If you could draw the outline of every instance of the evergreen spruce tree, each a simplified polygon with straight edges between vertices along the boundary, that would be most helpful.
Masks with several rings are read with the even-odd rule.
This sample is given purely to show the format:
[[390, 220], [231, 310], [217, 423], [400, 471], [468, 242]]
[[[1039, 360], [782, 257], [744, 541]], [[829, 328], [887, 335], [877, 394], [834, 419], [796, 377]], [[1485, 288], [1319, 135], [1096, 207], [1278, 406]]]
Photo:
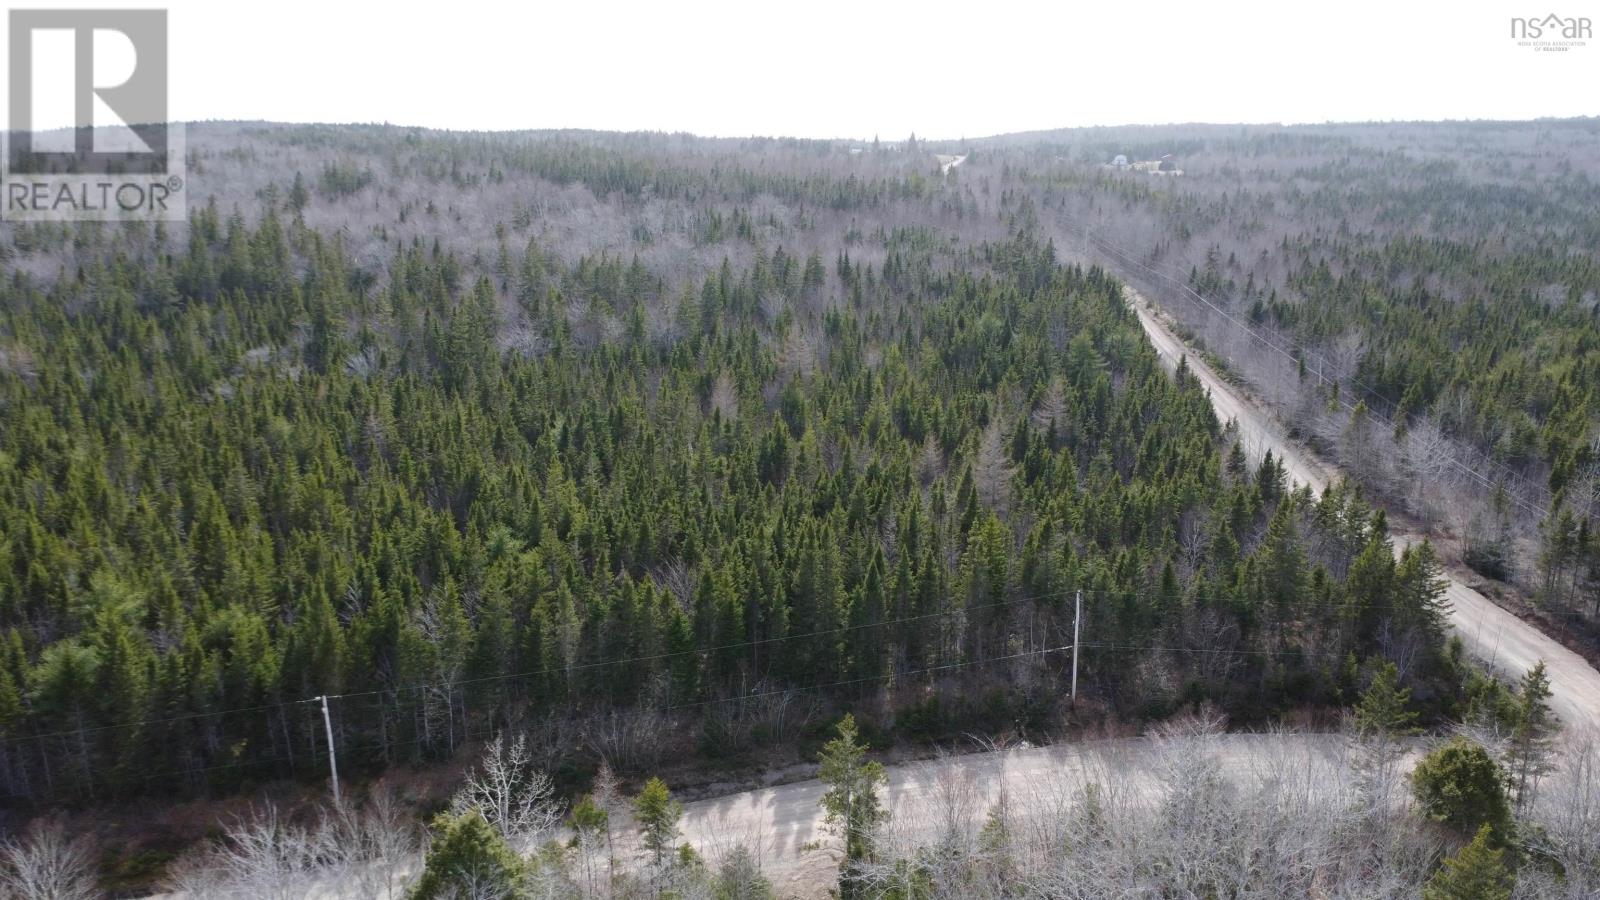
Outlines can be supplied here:
[[443, 900], [465, 896], [495, 900], [512, 900], [522, 894], [522, 885], [526, 872], [525, 865], [481, 814], [474, 810], [457, 816], [443, 815], [432, 824], [433, 835], [424, 863], [424, 871], [411, 892], [411, 900]]
[[887, 781], [882, 765], [866, 758], [866, 747], [861, 743], [853, 715], [847, 714], [838, 724], [835, 737], [824, 746], [820, 759], [819, 778], [826, 787], [821, 801], [827, 823], [843, 840], [844, 852], [841, 863], [840, 896], [846, 900], [861, 896], [864, 889], [860, 876], [860, 866], [873, 860], [877, 831], [887, 817], [877, 793]]
[[1515, 721], [1507, 754], [1507, 764], [1513, 784], [1513, 795], [1518, 811], [1524, 809], [1532, 799], [1539, 780], [1554, 768], [1554, 735], [1560, 725], [1548, 703], [1551, 693], [1545, 663], [1541, 660], [1521, 678], [1515, 709]]
[[1366, 691], [1361, 696], [1352, 715], [1364, 764], [1362, 774], [1366, 788], [1375, 794], [1373, 809], [1382, 809], [1396, 778], [1399, 763], [1404, 751], [1403, 740], [1419, 731], [1415, 726], [1416, 714], [1409, 709], [1410, 691], [1399, 687], [1397, 670], [1393, 663], [1386, 661], [1379, 664]]
[[681, 803], [673, 799], [667, 786], [661, 779], [653, 777], [646, 782], [634, 803], [634, 814], [641, 830], [641, 843], [644, 850], [649, 856], [652, 864], [659, 872], [671, 855], [679, 834], [678, 824], [683, 812]]
[[1481, 827], [1487, 827], [1494, 846], [1503, 847], [1508, 839], [1511, 822], [1511, 810], [1506, 795], [1505, 774], [1483, 747], [1464, 738], [1457, 738], [1422, 758], [1412, 773], [1413, 792], [1419, 807], [1426, 816], [1464, 834], [1476, 833]]
[[1446, 859], [1438, 872], [1428, 881], [1423, 890], [1423, 900], [1509, 900], [1512, 896], [1513, 878], [1504, 861], [1504, 851], [1495, 847], [1491, 827], [1486, 824], [1480, 827], [1474, 839], [1453, 856]]

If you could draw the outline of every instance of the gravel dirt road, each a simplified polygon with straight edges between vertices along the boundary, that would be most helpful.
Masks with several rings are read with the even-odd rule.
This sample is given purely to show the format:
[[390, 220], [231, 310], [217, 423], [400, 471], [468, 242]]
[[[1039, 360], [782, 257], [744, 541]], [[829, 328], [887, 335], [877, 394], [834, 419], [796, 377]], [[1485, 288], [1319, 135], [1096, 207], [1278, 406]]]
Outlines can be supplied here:
[[[1470, 587], [1467, 576], [1458, 571], [1447, 571], [1451, 621], [1472, 655], [1500, 672], [1516, 677], [1543, 659], [1550, 674], [1553, 706], [1569, 726], [1600, 727], [1600, 674], [1586, 660]], [[1209, 391], [1214, 408], [1222, 422], [1236, 421], [1247, 446], [1260, 452], [1270, 449], [1283, 463], [1289, 477], [1319, 493], [1340, 476], [1336, 469], [1286, 437], [1275, 419], [1220, 376], [1186, 346], [1145, 298], [1128, 288], [1129, 300], [1154, 346], [1171, 368], [1186, 355], [1189, 367]], [[1395, 533], [1395, 553], [1423, 539], [1419, 534]]]
[[[887, 841], [899, 847], [926, 846], [951, 829], [965, 829], [968, 840], [980, 828], [1003, 786], [1018, 821], [1036, 820], [1081, 801], [1081, 786], [1094, 781], [1104, 789], [1155, 802], [1161, 796], [1159, 774], [1171, 751], [1148, 739], [1123, 739], [968, 754], [890, 767], [885, 802], [892, 815]], [[780, 897], [821, 897], [838, 879], [837, 841], [824, 827], [819, 802], [824, 787], [811, 780], [687, 804], [682, 825], [684, 838], [710, 859], [737, 845], [754, 852]], [[1307, 781], [1306, 790], [1317, 790], [1319, 773], [1327, 771], [1349, 747], [1341, 734], [1221, 734], [1206, 739], [1204, 746], [1230, 781], [1240, 785], [1299, 772]], [[1196, 745], [1186, 744], [1184, 753], [1194, 753]]]

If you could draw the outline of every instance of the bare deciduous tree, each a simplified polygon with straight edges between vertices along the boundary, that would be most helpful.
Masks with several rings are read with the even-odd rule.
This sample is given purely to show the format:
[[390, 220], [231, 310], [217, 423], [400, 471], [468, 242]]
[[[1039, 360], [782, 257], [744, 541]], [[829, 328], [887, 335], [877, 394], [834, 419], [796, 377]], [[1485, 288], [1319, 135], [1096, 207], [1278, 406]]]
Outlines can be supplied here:
[[364, 807], [343, 806], [320, 829], [325, 852], [341, 883], [356, 887], [362, 897], [396, 900], [404, 895], [421, 848], [421, 834], [416, 824], [398, 804], [389, 790], [379, 787]]
[[59, 822], [44, 822], [35, 825], [20, 841], [7, 840], [0, 843], [0, 896], [17, 900], [92, 900], [102, 895], [96, 883], [88, 849], [82, 841], [69, 838]]
[[997, 416], [992, 418], [979, 439], [972, 466], [974, 483], [985, 506], [1002, 516], [1009, 507], [1011, 469], [1006, 452], [1006, 445], [1000, 420]]
[[593, 802], [605, 815], [604, 837], [608, 859], [608, 871], [613, 880], [616, 875], [615, 835], [627, 826], [626, 818], [629, 814], [630, 805], [623, 793], [621, 780], [615, 773], [609, 762], [603, 759], [594, 780], [591, 796]]
[[665, 740], [673, 731], [671, 719], [649, 707], [629, 710], [613, 709], [585, 718], [583, 725], [583, 739], [601, 758], [614, 761], [625, 768], [648, 767], [658, 761], [665, 747]]
[[1561, 749], [1559, 765], [1533, 803], [1527, 817], [1533, 826], [1528, 833], [1539, 856], [1554, 861], [1554, 866], [1528, 866], [1519, 876], [1519, 890], [1531, 897], [1572, 898], [1600, 896], [1600, 844], [1594, 837], [1600, 833], [1600, 736], [1591, 730], [1568, 733]]
[[525, 736], [518, 734], [508, 745], [503, 734], [499, 734], [486, 747], [479, 765], [453, 799], [452, 809], [459, 814], [471, 809], [477, 809], [491, 825], [496, 828], [513, 848], [522, 851], [553, 829], [561, 820], [561, 808], [554, 798], [554, 787], [548, 775], [534, 768]]
[[323, 852], [328, 844], [317, 834], [282, 820], [275, 806], [269, 804], [260, 811], [236, 818], [225, 830], [224, 839], [210, 848], [181, 862], [169, 876], [167, 886], [171, 891], [202, 900], [230, 900], [237, 898], [273, 898], [285, 900], [307, 896], [318, 880], [330, 874]]

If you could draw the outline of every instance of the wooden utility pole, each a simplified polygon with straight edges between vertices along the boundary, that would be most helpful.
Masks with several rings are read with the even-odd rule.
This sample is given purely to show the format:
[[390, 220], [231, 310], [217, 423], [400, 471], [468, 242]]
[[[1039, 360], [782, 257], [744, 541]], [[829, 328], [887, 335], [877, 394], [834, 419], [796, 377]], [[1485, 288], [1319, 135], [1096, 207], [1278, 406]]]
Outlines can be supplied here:
[[334, 740], [331, 724], [327, 695], [323, 695], [318, 698], [321, 703], [321, 708], [325, 726], [329, 757], [333, 792], [336, 806], [342, 806]]
[[1077, 693], [1079, 646], [1082, 594], [1082, 590], [1077, 590], [1075, 597], [1074, 634], [1072, 661], [1071, 692], [1071, 700], [1075, 704]]

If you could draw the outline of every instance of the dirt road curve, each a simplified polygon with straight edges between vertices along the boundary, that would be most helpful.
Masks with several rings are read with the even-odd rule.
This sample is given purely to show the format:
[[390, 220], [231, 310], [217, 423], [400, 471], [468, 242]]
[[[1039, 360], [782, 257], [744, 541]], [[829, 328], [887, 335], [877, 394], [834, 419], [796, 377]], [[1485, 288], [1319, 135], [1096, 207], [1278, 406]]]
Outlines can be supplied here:
[[[1093, 781], [1108, 789], [1126, 790], [1138, 796], [1158, 797], [1155, 773], [1163, 764], [1163, 751], [1145, 739], [1126, 739], [972, 754], [891, 767], [885, 802], [892, 815], [887, 841], [900, 847], [933, 844], [948, 828], [978, 829], [1004, 785], [1013, 811], [1023, 819], [1077, 802], [1082, 784]], [[780, 897], [821, 897], [837, 879], [836, 840], [824, 829], [819, 802], [823, 789], [819, 781], [812, 780], [688, 804], [682, 824], [683, 838], [710, 859], [733, 847], [742, 845], [756, 855]], [[1263, 735], [1229, 734], [1216, 736], [1209, 746], [1222, 772], [1238, 784], [1280, 776], [1285, 771], [1318, 773], [1349, 746], [1342, 736], [1313, 734]]]
[[[1322, 777], [1351, 749], [1347, 738], [1334, 734], [1218, 734], [1167, 747], [1141, 737], [975, 753], [887, 767], [888, 785], [882, 796], [891, 821], [881, 839], [891, 851], [927, 845], [956, 829], [971, 841], [1004, 787], [1012, 813], [1022, 822], [1051, 816], [1080, 802], [1083, 785], [1093, 782], [1108, 796], [1154, 801], [1162, 795], [1161, 772], [1179, 756], [1189, 761], [1203, 752], [1233, 784], [1244, 786], [1282, 780], [1288, 772], [1310, 793], [1334, 781]], [[754, 855], [781, 898], [823, 898], [838, 879], [837, 840], [825, 829], [820, 804], [823, 786], [814, 779], [689, 803], [680, 822], [681, 840], [712, 862], [738, 846]], [[360, 893], [358, 886], [329, 877], [305, 893], [306, 900], [375, 900]], [[618, 837], [617, 856], [624, 866], [637, 864], [642, 856], [636, 832]], [[147, 900], [197, 900], [185, 894], [157, 894]], [[413, 858], [396, 875], [415, 873], [423, 861]]]
[[[1552, 705], [1568, 724], [1600, 728], [1600, 674], [1587, 661], [1469, 587], [1459, 573], [1448, 571], [1452, 623], [1473, 656], [1508, 674], [1519, 675], [1541, 659], [1546, 663], [1552, 683]], [[1284, 437], [1275, 420], [1218, 375], [1193, 353], [1139, 294], [1127, 288], [1133, 306], [1149, 338], [1167, 364], [1175, 367], [1180, 356], [1187, 355], [1189, 367], [1207, 388], [1220, 420], [1235, 420], [1248, 447], [1260, 452], [1270, 448], [1282, 461], [1290, 478], [1320, 492], [1339, 475], [1330, 465]], [[1422, 539], [1420, 535], [1395, 534], [1396, 552]]]

